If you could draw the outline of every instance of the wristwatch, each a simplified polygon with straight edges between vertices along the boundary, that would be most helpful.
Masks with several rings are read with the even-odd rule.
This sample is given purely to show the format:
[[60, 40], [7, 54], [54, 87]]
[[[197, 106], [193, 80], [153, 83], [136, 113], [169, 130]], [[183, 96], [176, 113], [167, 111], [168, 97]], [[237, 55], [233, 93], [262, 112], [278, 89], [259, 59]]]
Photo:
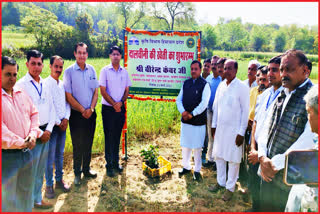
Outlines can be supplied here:
[[91, 111], [94, 112], [94, 108], [90, 108]]

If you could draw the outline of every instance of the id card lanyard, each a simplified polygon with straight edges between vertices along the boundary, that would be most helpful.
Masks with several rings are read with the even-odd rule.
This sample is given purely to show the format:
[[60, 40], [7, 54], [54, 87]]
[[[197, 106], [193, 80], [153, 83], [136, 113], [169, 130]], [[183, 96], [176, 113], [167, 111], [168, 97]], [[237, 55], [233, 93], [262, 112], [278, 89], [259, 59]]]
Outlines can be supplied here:
[[41, 96], [42, 94], [42, 83], [40, 83], [40, 92], [32, 80], [30, 80], [32, 84], [37, 91], [38, 94], [40, 98], [40, 104], [42, 100]]

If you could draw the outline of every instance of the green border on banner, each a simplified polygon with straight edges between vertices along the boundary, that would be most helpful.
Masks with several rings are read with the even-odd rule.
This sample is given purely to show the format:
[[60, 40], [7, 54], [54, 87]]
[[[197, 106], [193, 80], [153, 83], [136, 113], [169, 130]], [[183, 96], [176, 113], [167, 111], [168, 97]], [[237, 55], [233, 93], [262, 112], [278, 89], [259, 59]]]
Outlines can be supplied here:
[[[194, 49], [195, 54], [193, 59], [198, 59], [200, 56], [199, 47], [201, 43], [201, 31], [159, 31], [139, 30], [131, 32], [131, 29], [126, 29], [124, 34], [125, 58], [125, 66], [129, 74], [131, 81], [140, 81], [136, 85], [130, 86], [129, 94], [160, 96], [177, 96], [179, 93], [186, 78], [182, 78], [181, 79], [185, 71], [187, 78], [191, 77], [191, 72], [189, 66], [186, 66], [181, 56], [181, 64], [180, 62], [180, 58], [176, 57], [179, 61], [176, 65], [171, 62], [173, 58], [169, 58], [169, 51], [174, 52], [178, 49], [161, 49], [164, 47], [153, 42], [149, 42], [153, 39], [149, 37], [155, 37], [154, 41], [161, 41], [157, 36], [164, 37], [162, 36], [169, 37], [161, 40], [170, 42], [168, 45], [174, 45], [176, 46], [181, 44], [181, 40], [184, 41], [188, 48]], [[147, 86], [147, 82], [151, 84], [164, 85], [165, 83], [167, 87], [159, 87], [155, 86], [153, 87]], [[157, 52], [158, 60], [155, 60], [155, 53], [153, 53], [153, 61], [151, 57], [151, 49]], [[163, 62], [159, 61], [158, 49], [159, 47], [160, 54], [165, 54], [166, 58], [160, 58]], [[183, 40], [188, 41], [192, 39], [193, 43], [192, 47], [188, 47], [188, 43]], [[135, 38], [131, 41], [139, 41], [129, 45], [129, 38]], [[150, 35], [149, 32], [152, 33], [164, 32], [156, 36]], [[183, 48], [180, 53], [188, 53], [188, 49]], [[181, 33], [187, 33], [180, 36], [181, 34], [173, 35], [174, 32]], [[188, 35], [188, 33], [200, 33], [197, 35]], [[163, 69], [173, 69], [168, 73]], [[171, 42], [177, 40], [175, 44]], [[182, 85], [177, 87], [177, 84], [181, 84]], [[160, 79], [156, 81], [156, 78], [162, 78]], [[150, 62], [146, 62], [146, 60], [150, 60]], [[171, 60], [170, 63], [165, 62]], [[177, 41], [180, 37], [182, 38], [178, 41]], [[167, 52], [160, 52], [164, 50]], [[132, 68], [135, 68], [133, 72]], [[131, 51], [129, 55], [129, 50]], [[148, 71], [147, 66], [149, 66]], [[173, 78], [168, 80], [168, 78]], [[172, 86], [172, 88], [167, 88]], [[140, 49], [138, 49], [139, 45]], [[133, 59], [137, 58], [137, 60]]]
[[156, 88], [146, 88], [134, 87], [130, 87], [129, 93], [132, 94], [146, 95], [163, 96], [177, 96], [179, 94], [180, 90], [178, 89], [174, 89]]

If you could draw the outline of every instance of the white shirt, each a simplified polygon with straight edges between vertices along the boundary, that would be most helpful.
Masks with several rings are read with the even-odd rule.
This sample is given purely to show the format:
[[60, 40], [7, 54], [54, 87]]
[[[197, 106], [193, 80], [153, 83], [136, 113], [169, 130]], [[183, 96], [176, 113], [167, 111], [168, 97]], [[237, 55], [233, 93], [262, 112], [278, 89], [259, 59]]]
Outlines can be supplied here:
[[[286, 152], [293, 150], [304, 149], [313, 148], [314, 144], [313, 141], [313, 137], [314, 135], [311, 130], [310, 125], [308, 120], [307, 122], [304, 131], [296, 141], [295, 143], [294, 143], [288, 148]], [[264, 128], [264, 129], [259, 138], [258, 157], [267, 156], [267, 151], [268, 133], [273, 111], [269, 111], [266, 120], [265, 124], [267, 124]], [[276, 155], [271, 159], [274, 166], [275, 166], [277, 170], [280, 170], [284, 168], [285, 162], [285, 153], [281, 153], [283, 154], [278, 154]], [[297, 90], [293, 90], [290, 94], [286, 87], [284, 90], [286, 94], [287, 95], [283, 104], [281, 115], [282, 117], [282, 114], [291, 96]], [[308, 78], [306, 81], [299, 86], [299, 88], [304, 86], [308, 81], [310, 81]], [[271, 149], [272, 145], [272, 143], [269, 148], [269, 150]]]
[[[198, 148], [202, 148], [204, 141], [206, 130], [206, 125], [198, 126], [196, 126], [184, 123], [181, 122], [181, 138], [180, 136], [181, 146], [184, 147], [194, 149]], [[196, 116], [204, 112], [207, 107], [210, 97], [210, 93], [211, 93], [210, 89], [209, 84], [206, 84], [202, 93], [202, 97], [201, 101], [197, 107], [191, 112], [194, 116]], [[185, 110], [182, 103], [183, 93], [183, 87], [182, 87], [178, 96], [176, 100], [177, 107], [179, 112], [182, 114]]]
[[256, 79], [251, 85], [250, 87], [249, 83], [249, 79], [245, 79], [247, 80], [241, 81], [248, 86], [250, 88], [252, 88], [258, 86], [258, 85], [256, 81]]
[[256, 143], [259, 143], [258, 139], [260, 134], [264, 129], [265, 123], [265, 119], [267, 118], [268, 112], [272, 110], [276, 99], [281, 92], [284, 88], [282, 86], [280, 87], [275, 91], [273, 85], [272, 87], [267, 89], [261, 94], [257, 97], [257, 103], [255, 109], [255, 116], [254, 120], [256, 121], [256, 125], [255, 136]]
[[[39, 83], [34, 80], [28, 72], [28, 73], [17, 82], [17, 85], [23, 89], [30, 97], [38, 110], [39, 114], [40, 126], [47, 124], [48, 124], [46, 128], [47, 131], [52, 132], [53, 127], [55, 123], [56, 114], [51, 94], [49, 89], [42, 78], [40, 76], [40, 80]], [[38, 137], [42, 137], [43, 131], [40, 136]]]
[[50, 89], [53, 100], [54, 105], [56, 113], [56, 119], [55, 123], [56, 125], [60, 125], [62, 120], [65, 119], [69, 120], [70, 114], [70, 106], [68, 102], [66, 101], [64, 85], [63, 86], [63, 81], [59, 80], [58, 79], [58, 83], [50, 74], [44, 81]]
[[213, 155], [217, 158], [221, 158], [227, 161], [237, 163], [241, 163], [242, 151], [242, 146], [237, 146], [235, 142], [237, 134], [244, 136], [247, 127], [249, 111], [249, 87], [244, 84], [239, 79], [235, 78], [228, 86], [225, 80], [219, 84], [215, 97], [213, 107], [213, 111], [212, 128], [216, 128], [215, 137], [214, 136]]

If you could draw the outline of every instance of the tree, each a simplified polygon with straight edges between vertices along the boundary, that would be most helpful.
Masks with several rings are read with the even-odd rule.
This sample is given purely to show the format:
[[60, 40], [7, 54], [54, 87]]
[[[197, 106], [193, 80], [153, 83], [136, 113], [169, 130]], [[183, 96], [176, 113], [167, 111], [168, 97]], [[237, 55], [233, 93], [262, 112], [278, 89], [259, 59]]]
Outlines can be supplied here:
[[9, 25], [13, 25], [20, 26], [20, 14], [17, 6], [16, 3], [9, 2], [7, 3], [3, 2], [2, 5], [2, 25], [4, 26]]
[[26, 14], [21, 21], [21, 26], [25, 27], [25, 31], [28, 33], [32, 33], [35, 37], [37, 43], [41, 48], [45, 46], [48, 41], [47, 36], [51, 33], [52, 29], [52, 25], [55, 25], [57, 22], [57, 17], [51, 12], [42, 8], [40, 8], [34, 5], [30, 6], [32, 7], [25, 7]]
[[257, 25], [255, 25], [252, 29], [250, 35], [251, 46], [254, 51], [262, 51], [262, 46], [266, 44], [267, 40], [265, 36], [265, 32], [264, 28], [261, 27]]
[[135, 11], [134, 10], [136, 3], [134, 2], [117, 2], [116, 5], [118, 12], [123, 16], [124, 20], [123, 28], [130, 27], [128, 28], [133, 28], [145, 15], [145, 3], [139, 3], [139, 9]]
[[81, 41], [85, 43], [89, 46], [90, 40], [90, 36], [93, 32], [93, 20], [90, 14], [86, 13], [81, 13], [76, 19], [76, 28], [78, 31], [78, 37], [79, 41]]
[[[201, 36], [201, 45], [202, 53], [208, 52], [208, 56], [205, 57], [211, 57], [213, 49], [215, 48], [217, 39], [217, 36], [212, 25], [208, 24], [205, 24], [201, 26], [200, 29], [202, 33]], [[206, 51], [205, 52], [205, 47], [208, 50]], [[211, 56], [210, 54], [211, 52]]]
[[175, 2], [165, 2], [167, 3], [162, 3], [162, 7], [163, 5], [167, 10], [169, 14], [167, 15], [163, 14], [158, 10], [157, 9], [158, 4], [156, 3], [152, 3], [154, 13], [154, 17], [158, 19], [158, 20], [162, 20], [166, 23], [167, 27], [168, 30], [172, 30], [174, 29], [175, 19], [180, 16], [188, 16], [193, 17], [194, 15], [194, 8], [191, 3]]
[[283, 52], [286, 44], [286, 35], [282, 32], [278, 32], [280, 33], [277, 33], [274, 39], [274, 51], [277, 52]]

